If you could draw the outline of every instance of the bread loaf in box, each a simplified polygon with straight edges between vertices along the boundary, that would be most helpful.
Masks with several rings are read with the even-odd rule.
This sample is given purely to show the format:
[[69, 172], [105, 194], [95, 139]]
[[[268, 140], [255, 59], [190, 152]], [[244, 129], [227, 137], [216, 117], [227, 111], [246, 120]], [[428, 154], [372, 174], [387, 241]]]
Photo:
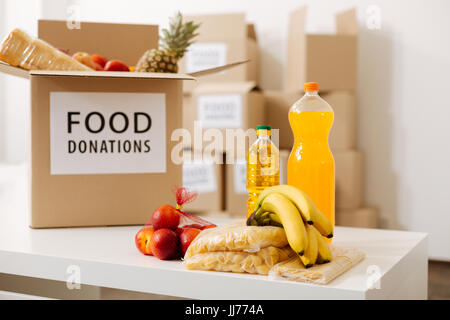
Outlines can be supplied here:
[[61, 52], [42, 40], [30, 38], [25, 32], [15, 28], [3, 41], [0, 45], [0, 60], [13, 66], [20, 67], [27, 70], [50, 70], [73, 71], [93, 71], [92, 69], [86, 66], [69, 56]]

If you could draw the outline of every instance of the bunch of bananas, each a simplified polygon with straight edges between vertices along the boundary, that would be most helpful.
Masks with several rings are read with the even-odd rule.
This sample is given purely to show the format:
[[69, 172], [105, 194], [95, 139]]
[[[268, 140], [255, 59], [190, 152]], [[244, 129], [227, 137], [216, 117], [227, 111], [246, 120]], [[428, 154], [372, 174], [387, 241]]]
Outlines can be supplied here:
[[258, 226], [265, 226], [270, 225], [284, 228], [290, 246], [299, 256], [302, 262], [306, 268], [310, 267], [317, 263], [318, 264], [330, 262], [332, 257], [330, 249], [324, 237], [329, 238], [333, 238], [333, 227], [329, 220], [322, 212], [318, 210], [311, 198], [303, 191], [295, 187], [287, 185], [277, 185], [265, 189], [259, 196], [254, 211], [247, 220], [247, 225]]

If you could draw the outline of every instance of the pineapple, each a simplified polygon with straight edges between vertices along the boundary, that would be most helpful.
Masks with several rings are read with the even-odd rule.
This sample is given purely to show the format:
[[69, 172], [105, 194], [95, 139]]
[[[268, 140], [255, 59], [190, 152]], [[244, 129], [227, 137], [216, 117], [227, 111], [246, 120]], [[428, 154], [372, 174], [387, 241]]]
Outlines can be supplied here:
[[198, 29], [199, 25], [191, 21], [183, 23], [181, 14], [179, 11], [174, 17], [170, 19], [169, 29], [162, 29], [162, 37], [160, 41], [160, 48], [148, 50], [144, 54], [139, 60], [135, 68], [135, 72], [148, 72], [171, 73], [178, 73], [178, 60], [182, 58], [189, 46], [193, 43], [193, 40], [198, 34], [194, 32]]

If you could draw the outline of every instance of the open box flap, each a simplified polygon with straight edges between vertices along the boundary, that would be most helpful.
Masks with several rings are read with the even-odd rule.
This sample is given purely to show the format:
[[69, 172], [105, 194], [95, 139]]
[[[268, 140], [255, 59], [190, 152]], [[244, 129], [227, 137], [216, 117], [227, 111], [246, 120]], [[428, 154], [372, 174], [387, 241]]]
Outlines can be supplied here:
[[8, 64], [4, 63], [0, 61], [0, 73], [8, 74], [26, 79], [29, 79], [30, 77], [29, 71], [22, 69], [23, 68], [14, 67]]
[[212, 74], [220, 72], [238, 66], [242, 64], [248, 63], [250, 60], [248, 59], [246, 60], [235, 62], [221, 66], [213, 68], [203, 70], [187, 74], [190, 76], [194, 77], [198, 77]]
[[306, 22], [307, 6], [303, 6], [294, 10], [290, 13], [289, 20], [288, 34], [288, 38], [296, 38], [304, 35], [306, 32], [305, 33]]
[[358, 28], [356, 14], [356, 10], [357, 9], [354, 8], [347, 10], [337, 14], [336, 17], [336, 29], [338, 34], [351, 35], [357, 35], [358, 31]]
[[191, 76], [185, 74], [167, 73], [159, 73], [137, 72], [124, 72], [102, 71], [66, 71], [44, 70], [32, 70], [28, 73], [33, 76], [59, 76], [82, 77], [111, 78], [122, 78], [145, 79], [163, 79], [186, 80], [194, 80], [195, 78]]
[[0, 72], [3, 73], [28, 79], [32, 76], [59, 76], [82, 77], [111, 78], [122, 78], [145, 79], [162, 79], [185, 80], [195, 80], [196, 77], [215, 73], [240, 65], [248, 62], [250, 60], [245, 60], [218, 67], [204, 70], [189, 74], [165, 73], [132, 72], [93, 71], [67, 71], [45, 70], [33, 70], [29, 71], [18, 67], [11, 66], [0, 61]]

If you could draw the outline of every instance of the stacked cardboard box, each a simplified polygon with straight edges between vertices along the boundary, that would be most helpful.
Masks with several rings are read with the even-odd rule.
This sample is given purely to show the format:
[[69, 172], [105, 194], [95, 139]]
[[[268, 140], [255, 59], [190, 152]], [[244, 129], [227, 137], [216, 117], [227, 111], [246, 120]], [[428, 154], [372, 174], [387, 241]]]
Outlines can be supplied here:
[[356, 132], [357, 108], [355, 92], [356, 88], [357, 66], [357, 28], [355, 10], [350, 10], [336, 15], [337, 34], [331, 35], [305, 34], [306, 6], [291, 12], [289, 27], [285, 85], [286, 91], [264, 91], [265, 100], [266, 118], [270, 126], [281, 129], [279, 135], [280, 148], [291, 149], [293, 144], [293, 138], [288, 119], [288, 112], [293, 103], [303, 96], [303, 82], [314, 81], [320, 84], [320, 94], [333, 108], [335, 116], [333, 127], [330, 133], [329, 143], [334, 155], [336, 171], [336, 221], [338, 225], [366, 227], [378, 227], [378, 213], [376, 208], [363, 208], [363, 171], [364, 161], [362, 152], [356, 150]]
[[[188, 139], [184, 139], [184, 147], [190, 149], [196, 155], [202, 154], [213, 155], [215, 162], [228, 152], [227, 162], [237, 160], [239, 151], [241, 158], [245, 153], [245, 147], [250, 142], [247, 138], [241, 150], [236, 149], [236, 136], [245, 135], [245, 131], [264, 123], [264, 102], [262, 93], [257, 88], [259, 71], [256, 33], [253, 25], [247, 24], [245, 14], [238, 14], [187, 16], [186, 19], [200, 23], [199, 36], [180, 63], [180, 72], [193, 72], [204, 69], [217, 67], [237, 61], [250, 60], [246, 64], [212, 75], [205, 76], [195, 83], [188, 83], [184, 86], [183, 109], [183, 128], [189, 132]], [[185, 186], [191, 187], [199, 193], [198, 199], [186, 207], [192, 211], [204, 214], [208, 211], [215, 211], [226, 210], [225, 199], [225, 181], [224, 177], [228, 174], [222, 164], [212, 164], [208, 156], [203, 162], [185, 163], [183, 178]], [[196, 184], [210, 185], [207, 191], [204, 187], [195, 187]], [[216, 173], [215, 183], [212, 183], [212, 171]]]

